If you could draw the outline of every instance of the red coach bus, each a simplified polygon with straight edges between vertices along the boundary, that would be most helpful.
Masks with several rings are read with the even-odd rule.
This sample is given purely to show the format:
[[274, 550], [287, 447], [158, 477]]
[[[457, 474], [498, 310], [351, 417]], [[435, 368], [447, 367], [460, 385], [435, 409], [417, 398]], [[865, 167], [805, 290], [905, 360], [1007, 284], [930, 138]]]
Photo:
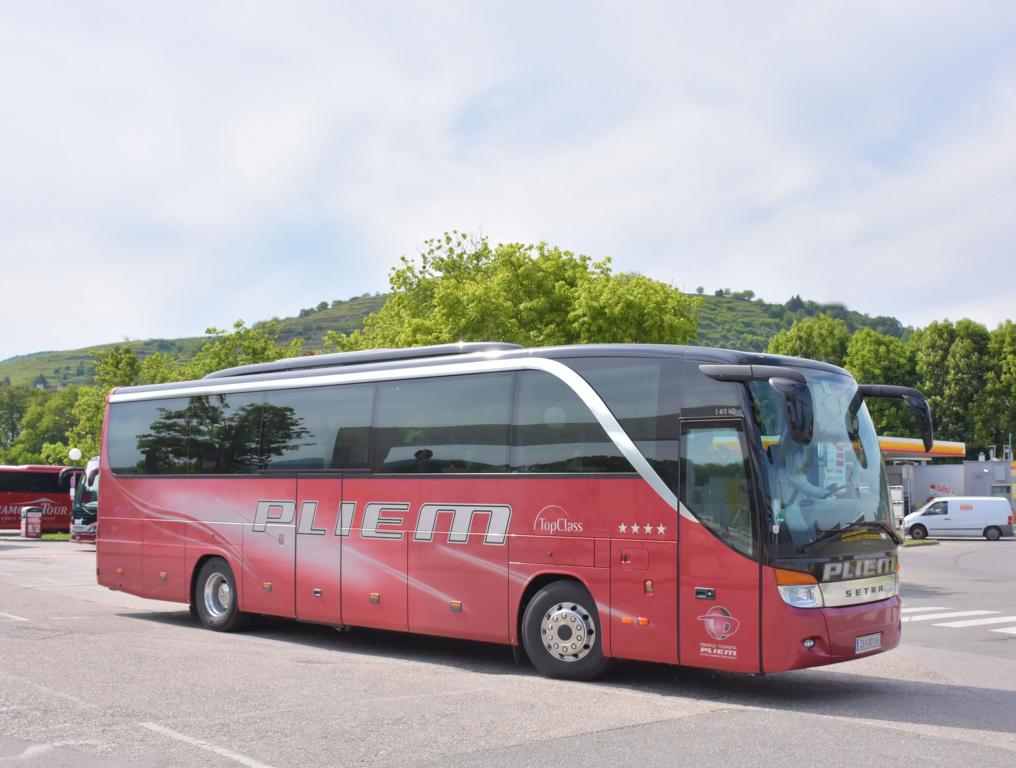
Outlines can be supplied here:
[[22, 465], [18, 466], [0, 466], [0, 529], [16, 529], [20, 527], [20, 509], [25, 506], [37, 506], [43, 509], [42, 532], [67, 532], [70, 524], [70, 503], [67, 492], [67, 481], [60, 475], [65, 467], [41, 465]]
[[103, 511], [97, 546], [99, 583], [145, 597], [189, 603], [206, 628], [234, 630], [252, 613], [337, 625], [380, 628], [523, 646], [536, 668], [551, 676], [585, 680], [599, 674], [611, 657], [759, 673], [832, 663], [893, 648], [900, 634], [896, 547], [885, 472], [864, 397], [902, 397], [915, 410], [926, 442], [931, 440], [930, 410], [916, 390], [858, 384], [840, 368], [808, 360], [679, 346], [592, 345], [537, 349], [489, 343], [322, 355], [223, 370], [198, 381], [116, 389], [110, 396], [100, 464]]

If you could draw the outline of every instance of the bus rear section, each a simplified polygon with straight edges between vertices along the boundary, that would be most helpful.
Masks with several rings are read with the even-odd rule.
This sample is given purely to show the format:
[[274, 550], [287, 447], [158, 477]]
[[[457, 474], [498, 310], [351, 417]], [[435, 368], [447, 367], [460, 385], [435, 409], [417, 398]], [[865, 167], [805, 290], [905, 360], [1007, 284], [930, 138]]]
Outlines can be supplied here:
[[99, 583], [146, 597], [190, 603], [211, 629], [234, 629], [252, 612], [336, 625], [369, 627], [521, 645], [542, 673], [581, 680], [596, 676], [610, 657], [756, 673], [814, 666], [890, 649], [900, 637], [894, 542], [881, 526], [888, 508], [877, 442], [853, 380], [839, 369], [798, 361], [776, 361], [799, 376], [812, 393], [814, 419], [808, 441], [786, 419], [786, 398], [770, 385], [715, 379], [702, 366], [743, 365], [757, 356], [692, 348], [612, 345], [517, 352], [502, 349], [392, 365], [350, 364], [340, 354], [297, 376], [283, 364], [168, 386], [117, 389], [109, 400], [100, 473], [104, 495], [98, 553]]
[[42, 532], [67, 532], [70, 524], [70, 503], [66, 481], [60, 476], [66, 467], [43, 465], [21, 465], [17, 466], [0, 466], [0, 529], [17, 529], [20, 525], [21, 508], [29, 506], [42, 508]]

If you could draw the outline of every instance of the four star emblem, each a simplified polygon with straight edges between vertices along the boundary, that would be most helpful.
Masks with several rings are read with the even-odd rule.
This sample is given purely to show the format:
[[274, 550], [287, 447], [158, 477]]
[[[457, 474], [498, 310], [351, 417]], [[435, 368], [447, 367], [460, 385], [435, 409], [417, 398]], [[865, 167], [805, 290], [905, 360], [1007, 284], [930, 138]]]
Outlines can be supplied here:
[[660, 536], [664, 536], [667, 530], [667, 526], [662, 523], [655, 525], [646, 522], [643, 526], [636, 523], [628, 524], [621, 522], [618, 526], [618, 530], [621, 535], [626, 534], [630, 531], [632, 535], [645, 534], [653, 535], [654, 533]]

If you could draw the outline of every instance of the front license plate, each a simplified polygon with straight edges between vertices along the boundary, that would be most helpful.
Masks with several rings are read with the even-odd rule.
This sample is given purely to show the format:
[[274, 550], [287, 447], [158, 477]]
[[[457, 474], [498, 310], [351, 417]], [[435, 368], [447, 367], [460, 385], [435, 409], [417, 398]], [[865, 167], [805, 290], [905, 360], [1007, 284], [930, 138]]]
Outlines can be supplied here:
[[881, 648], [882, 637], [882, 633], [875, 633], [867, 635], [860, 636], [855, 639], [855, 654], [860, 654], [876, 650]]

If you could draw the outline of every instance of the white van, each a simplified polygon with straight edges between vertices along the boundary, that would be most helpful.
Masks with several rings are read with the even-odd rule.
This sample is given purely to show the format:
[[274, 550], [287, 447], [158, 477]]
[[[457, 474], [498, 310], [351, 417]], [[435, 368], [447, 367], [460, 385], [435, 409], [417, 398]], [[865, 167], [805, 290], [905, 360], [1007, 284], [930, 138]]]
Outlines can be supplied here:
[[923, 539], [930, 535], [963, 536], [982, 536], [994, 542], [1003, 536], [1013, 536], [1013, 511], [1007, 498], [1000, 497], [936, 497], [904, 518], [904, 529], [913, 539]]

